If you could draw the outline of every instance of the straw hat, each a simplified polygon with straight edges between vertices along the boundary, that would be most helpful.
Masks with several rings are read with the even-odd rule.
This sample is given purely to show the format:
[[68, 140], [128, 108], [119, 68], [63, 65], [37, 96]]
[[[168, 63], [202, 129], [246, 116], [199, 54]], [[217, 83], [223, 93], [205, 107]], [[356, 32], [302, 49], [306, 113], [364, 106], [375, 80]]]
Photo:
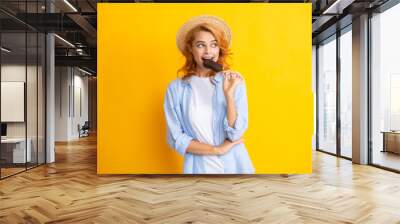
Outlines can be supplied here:
[[190, 19], [183, 25], [182, 26], [177, 33], [176, 39], [176, 43], [178, 48], [181, 52], [183, 52], [185, 47], [185, 39], [188, 32], [197, 26], [201, 24], [209, 24], [215, 27], [220, 30], [221, 30], [224, 35], [226, 40], [228, 41], [228, 45], [230, 46], [231, 38], [231, 31], [227, 24], [221, 19], [215, 16], [205, 15], [200, 15], [202, 16], [197, 16]]

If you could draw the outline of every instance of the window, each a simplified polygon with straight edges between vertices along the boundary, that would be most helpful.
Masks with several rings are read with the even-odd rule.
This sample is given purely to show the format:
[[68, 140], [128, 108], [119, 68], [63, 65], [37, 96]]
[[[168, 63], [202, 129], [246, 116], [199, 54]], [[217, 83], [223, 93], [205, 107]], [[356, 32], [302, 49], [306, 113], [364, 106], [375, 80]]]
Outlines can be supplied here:
[[320, 44], [318, 50], [318, 108], [319, 106], [318, 115], [318, 149], [332, 153], [336, 153], [336, 40], [334, 35], [333, 37], [328, 39], [325, 43]]
[[352, 35], [351, 26], [343, 31], [340, 37], [340, 122], [341, 120], [340, 128], [340, 134], [341, 144], [340, 151], [342, 156], [350, 158], [352, 157]]
[[393, 133], [390, 131], [400, 130], [400, 64], [398, 59], [400, 58], [400, 31], [398, 28], [398, 23], [400, 20], [400, 4], [399, 4], [381, 13], [373, 15], [371, 19], [371, 64], [372, 68], [371, 75], [371, 102], [372, 107], [371, 116], [372, 153], [371, 155], [373, 164], [397, 170], [400, 170], [400, 150], [396, 151], [400, 148], [400, 133]]

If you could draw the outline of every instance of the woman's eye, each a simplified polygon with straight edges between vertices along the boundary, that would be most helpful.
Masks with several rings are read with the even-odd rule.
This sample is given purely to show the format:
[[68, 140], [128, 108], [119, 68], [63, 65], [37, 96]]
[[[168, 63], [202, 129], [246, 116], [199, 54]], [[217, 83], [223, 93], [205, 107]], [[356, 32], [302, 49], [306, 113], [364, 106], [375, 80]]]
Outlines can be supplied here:
[[204, 47], [204, 44], [198, 44], [197, 46], [198, 48], [203, 47]]
[[215, 47], [219, 46], [215, 43], [211, 44], [212, 47]]

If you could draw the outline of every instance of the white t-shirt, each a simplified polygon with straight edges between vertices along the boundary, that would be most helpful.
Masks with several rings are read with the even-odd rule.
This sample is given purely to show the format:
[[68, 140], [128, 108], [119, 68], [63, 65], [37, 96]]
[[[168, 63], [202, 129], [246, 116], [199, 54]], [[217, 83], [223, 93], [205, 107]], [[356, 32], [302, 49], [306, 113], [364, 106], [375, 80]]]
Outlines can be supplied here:
[[[214, 145], [213, 139], [212, 120], [212, 114], [213, 110], [212, 105], [212, 101], [215, 88], [208, 77], [199, 77], [194, 75], [190, 78], [190, 82], [192, 89], [192, 97], [190, 102], [189, 111], [189, 119], [195, 133], [197, 137], [199, 142]], [[203, 158], [205, 170], [206, 173], [211, 173], [215, 174], [220, 173], [224, 173], [224, 168], [221, 159], [216, 155], [204, 155]]]

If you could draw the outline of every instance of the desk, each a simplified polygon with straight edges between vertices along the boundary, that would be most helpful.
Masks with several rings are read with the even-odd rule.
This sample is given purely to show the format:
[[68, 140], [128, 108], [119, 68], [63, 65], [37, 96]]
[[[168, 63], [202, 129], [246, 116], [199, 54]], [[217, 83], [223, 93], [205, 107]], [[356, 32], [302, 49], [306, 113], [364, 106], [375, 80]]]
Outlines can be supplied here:
[[[1, 139], [2, 150], [1, 154], [2, 158], [6, 160], [6, 163], [20, 163], [31, 162], [31, 146], [32, 142], [30, 138], [27, 138], [27, 143], [28, 141], [26, 153], [25, 155], [25, 138], [7, 138], [5, 139]], [[26, 160], [27, 157], [27, 162]]]
[[388, 131], [384, 132], [380, 132], [383, 133], [383, 148], [382, 152], [390, 152], [400, 154], [400, 132], [398, 131]]

